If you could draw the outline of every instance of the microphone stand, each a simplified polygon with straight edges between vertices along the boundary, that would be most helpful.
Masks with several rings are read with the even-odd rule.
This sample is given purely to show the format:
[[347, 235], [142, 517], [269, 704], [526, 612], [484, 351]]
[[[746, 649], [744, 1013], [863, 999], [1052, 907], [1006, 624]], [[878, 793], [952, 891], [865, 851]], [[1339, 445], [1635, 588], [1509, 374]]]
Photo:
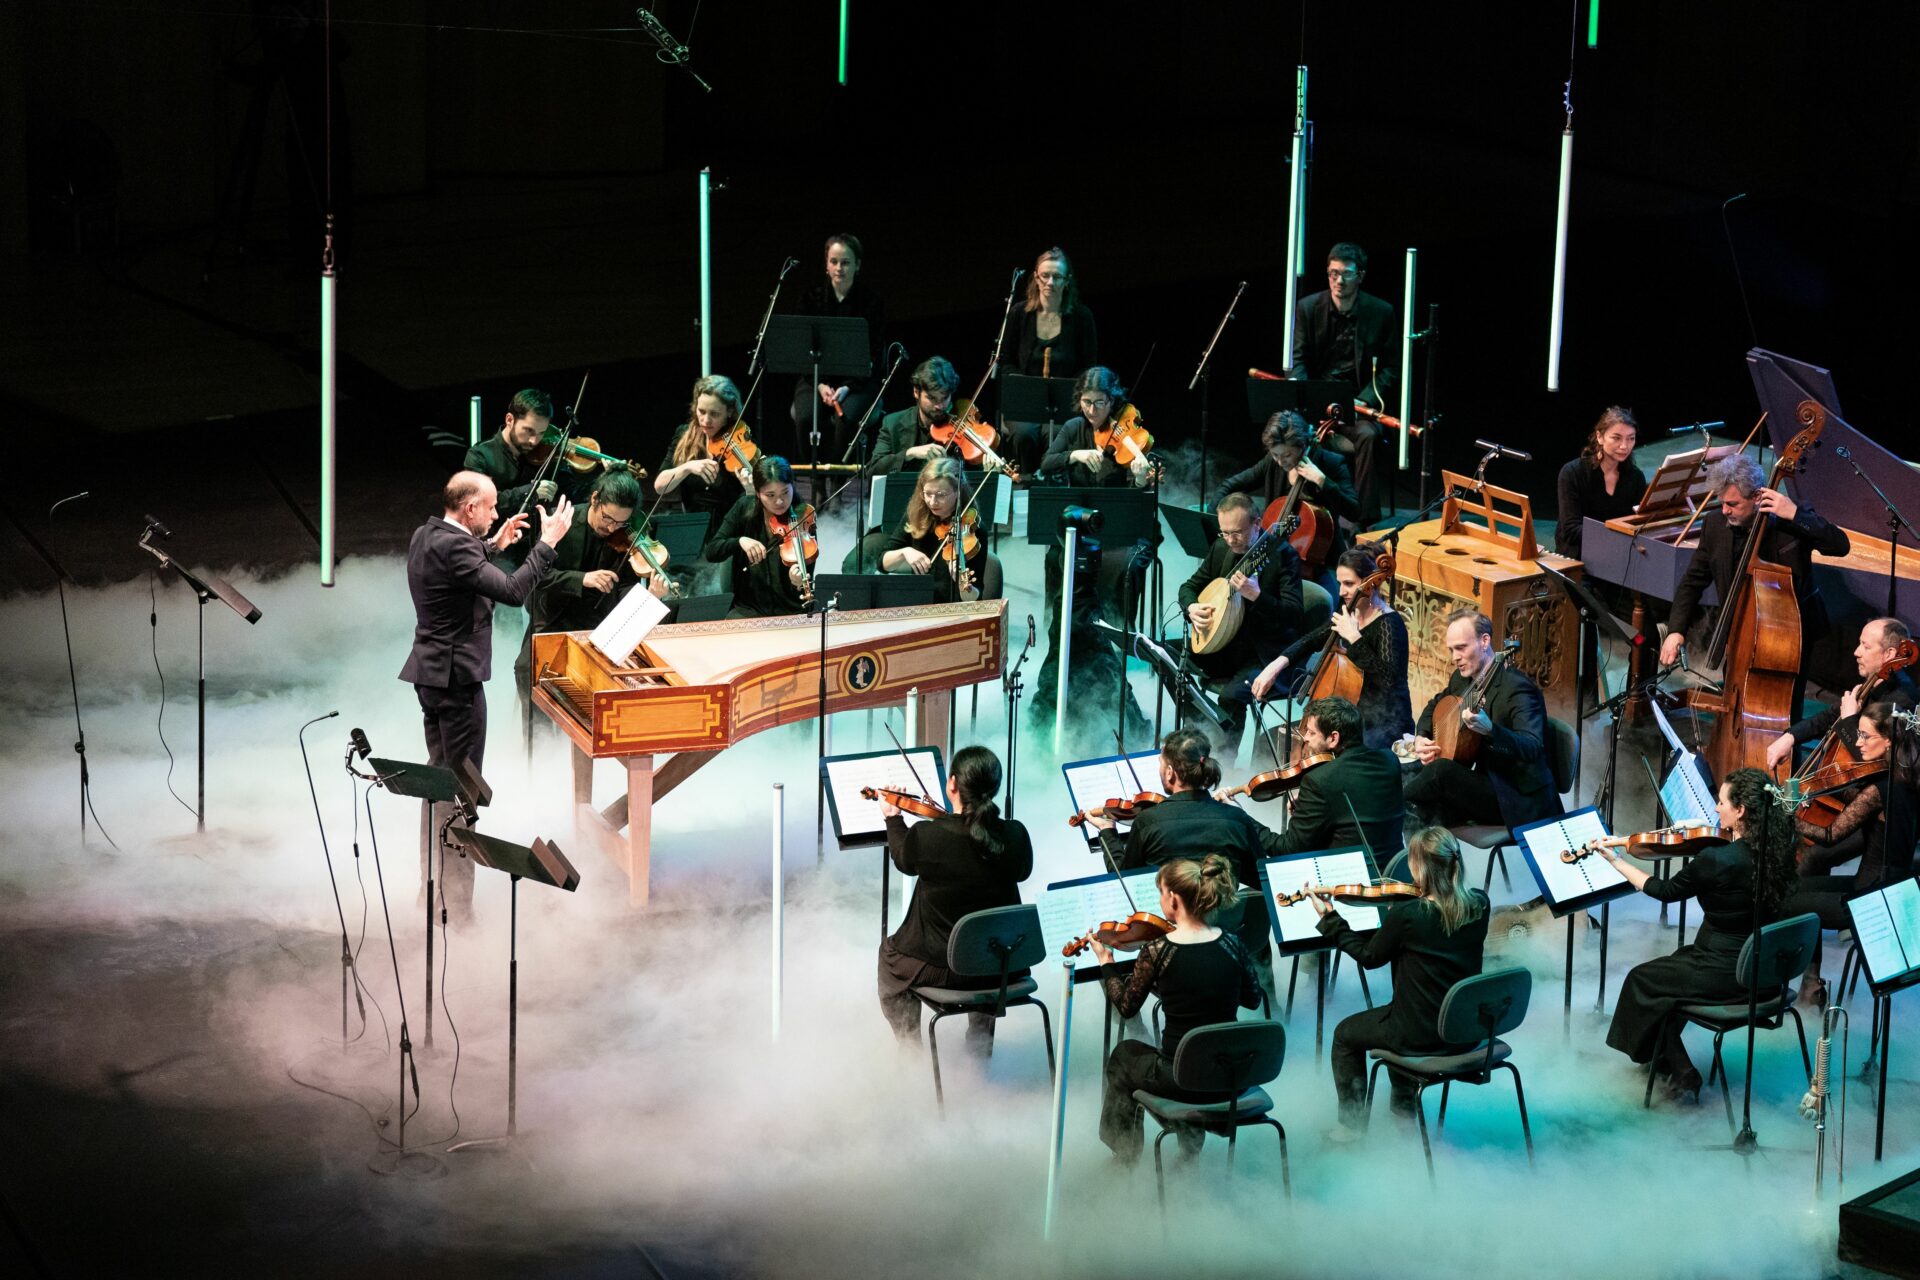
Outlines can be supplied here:
[[[818, 724], [818, 756], [823, 761], [828, 754], [827, 663], [828, 633], [829, 616], [838, 606], [838, 592], [824, 602], [815, 602], [820, 621], [820, 645], [817, 716]], [[824, 865], [824, 824], [826, 777], [824, 769], [820, 769], [816, 793], [816, 866]]]
[[347, 1005], [353, 960], [346, 921], [325, 830], [303, 733], [314, 724], [338, 716], [338, 711], [331, 711], [308, 721], [301, 726], [297, 736], [316, 817], [316, 821], [341, 930], [341, 959], [342, 965], [341, 984], [341, 1037], [344, 1048], [348, 1033]]
[[845, 463], [851, 460], [857, 448], [860, 454], [858, 477], [860, 482], [860, 504], [855, 518], [856, 560], [856, 573], [866, 574], [865, 536], [870, 497], [871, 467], [871, 452], [867, 429], [874, 415], [882, 406], [885, 393], [895, 375], [907, 357], [906, 348], [895, 342], [890, 349], [896, 353], [879, 387], [857, 426], [841, 462]]
[[1869, 486], [1882, 503], [1886, 511], [1889, 534], [1889, 555], [1887, 605], [1887, 616], [1897, 616], [1897, 557], [1899, 532], [1903, 527], [1912, 530], [1912, 526], [1882, 489], [1854, 459], [1850, 450], [1845, 446], [1836, 446], [1834, 453], [1848, 464], [1858, 477]]
[[1022, 668], [1035, 642], [1036, 634], [1033, 616], [1029, 613], [1027, 639], [1014, 665], [1004, 678], [1003, 683], [1008, 705], [1007, 718], [1008, 745], [1005, 772], [1007, 801], [1006, 816], [1009, 821], [1014, 817], [1014, 809], [1017, 749], [1017, 712], [1023, 684]]
[[[1199, 488], [1196, 498], [1196, 508], [1204, 509], [1207, 496], [1207, 456], [1209, 433], [1210, 359], [1248, 284], [1243, 281], [1238, 284], [1234, 295], [1201, 356], [1187, 389], [1191, 393], [1197, 385], [1200, 389], [1200, 455]], [[1291, 370], [1292, 353], [1288, 352], [1286, 357]]]
[[764, 340], [786, 277], [798, 263], [799, 259], [789, 257], [783, 265], [777, 278], [775, 287], [770, 296], [755, 338], [747, 372], [750, 377], [759, 372]]
[[1431, 445], [1434, 428], [1440, 423], [1440, 416], [1435, 408], [1435, 371], [1437, 363], [1438, 333], [1438, 304], [1430, 302], [1427, 328], [1415, 336], [1427, 344], [1426, 363], [1424, 377], [1423, 429], [1421, 435], [1421, 469], [1418, 493], [1419, 503], [1425, 508], [1427, 488], [1432, 475], [1431, 460]]
[[[91, 809], [89, 768], [77, 686], [77, 675], [73, 655], [70, 622], [64, 592], [64, 584], [68, 576], [65, 570], [49, 556], [48, 562], [55, 572], [57, 593], [59, 597], [76, 727], [75, 751], [79, 757], [80, 777], [80, 834], [82, 848], [86, 845], [88, 815]], [[54, 514], [65, 504], [90, 496], [89, 490], [56, 501], [49, 509], [48, 517], [50, 542]], [[102, 826], [101, 832], [111, 847], [118, 848]]]

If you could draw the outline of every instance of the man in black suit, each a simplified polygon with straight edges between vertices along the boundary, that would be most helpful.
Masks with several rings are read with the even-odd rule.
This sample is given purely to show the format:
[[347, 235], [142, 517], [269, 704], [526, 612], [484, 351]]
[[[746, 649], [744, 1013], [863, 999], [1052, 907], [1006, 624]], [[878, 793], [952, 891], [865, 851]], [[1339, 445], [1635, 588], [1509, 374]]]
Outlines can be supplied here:
[[1493, 661], [1490, 619], [1469, 607], [1448, 614], [1445, 641], [1456, 673], [1424, 709], [1416, 725], [1415, 752], [1423, 768], [1405, 787], [1405, 801], [1425, 821], [1451, 825], [1473, 822], [1518, 826], [1563, 812], [1547, 755], [1547, 719], [1542, 691], [1527, 677], [1509, 664], [1492, 677], [1483, 706], [1471, 713], [1461, 712], [1462, 724], [1480, 736], [1479, 748], [1470, 767], [1439, 757], [1439, 746], [1433, 739], [1435, 706], [1445, 694], [1462, 695]]
[[1870, 703], [1885, 702], [1897, 708], [1912, 708], [1920, 698], [1920, 692], [1906, 669], [1895, 670], [1889, 678], [1876, 684], [1868, 702], [1861, 701], [1861, 688], [1895, 660], [1901, 645], [1912, 637], [1908, 626], [1898, 618], [1882, 617], [1865, 623], [1853, 654], [1862, 683], [1844, 692], [1839, 702], [1810, 717], [1795, 722], [1769, 745], [1766, 761], [1769, 771], [1776, 771], [1783, 762], [1790, 761], [1795, 745], [1817, 741], [1833, 729], [1849, 750], [1857, 751], [1859, 713]]
[[1288, 824], [1269, 851], [1280, 855], [1364, 844], [1375, 856], [1379, 872], [1402, 848], [1405, 817], [1400, 764], [1390, 750], [1365, 746], [1360, 710], [1345, 698], [1329, 697], [1310, 701], [1302, 716], [1301, 737], [1307, 755], [1331, 754], [1336, 758], [1311, 769], [1302, 778], [1294, 796]]
[[1252, 698], [1252, 680], [1299, 635], [1303, 616], [1300, 558], [1278, 534], [1271, 540], [1275, 545], [1252, 577], [1235, 570], [1256, 539], [1254, 502], [1243, 493], [1229, 493], [1215, 507], [1220, 534], [1192, 576], [1181, 585], [1177, 596], [1191, 625], [1204, 626], [1214, 621], [1215, 606], [1199, 602], [1202, 591], [1216, 579], [1225, 579], [1244, 602], [1242, 622], [1231, 640], [1215, 652], [1187, 655], [1215, 690], [1222, 715], [1223, 755], [1235, 753]]
[[[1398, 333], [1392, 304], [1359, 290], [1366, 276], [1367, 254], [1359, 246], [1342, 241], [1330, 249], [1327, 266], [1328, 289], [1300, 299], [1296, 308], [1290, 377], [1295, 380], [1333, 380], [1354, 386], [1354, 398], [1376, 409], [1383, 408], [1398, 384], [1395, 349]], [[1380, 428], [1370, 420], [1358, 418], [1338, 429], [1335, 448], [1352, 456], [1363, 528], [1378, 522], [1379, 513], [1374, 456]]]
[[[398, 678], [414, 685], [422, 709], [429, 764], [452, 769], [468, 758], [479, 768], [483, 762], [486, 727], [485, 682], [491, 674], [493, 603], [522, 604], [554, 560], [554, 547], [569, 530], [573, 506], [563, 495], [551, 515], [542, 507], [539, 540], [521, 566], [510, 575], [488, 561], [488, 551], [502, 552], [519, 539], [529, 520], [524, 513], [507, 518], [490, 538], [482, 539], [497, 519], [498, 495], [493, 482], [478, 472], [460, 471], [448, 481], [443, 491], [443, 512], [416, 529], [408, 549], [407, 578], [417, 618], [412, 650]], [[471, 912], [472, 866], [465, 859], [456, 859], [447, 888], [449, 909], [462, 919]]]
[[552, 503], [557, 488], [553, 478], [540, 483], [536, 491], [534, 477], [539, 468], [527, 458], [550, 424], [552, 413], [551, 397], [537, 389], [524, 389], [513, 396], [500, 430], [470, 447], [463, 462], [464, 469], [485, 475], [497, 489], [497, 507], [511, 513], [519, 511], [531, 496], [534, 503]]

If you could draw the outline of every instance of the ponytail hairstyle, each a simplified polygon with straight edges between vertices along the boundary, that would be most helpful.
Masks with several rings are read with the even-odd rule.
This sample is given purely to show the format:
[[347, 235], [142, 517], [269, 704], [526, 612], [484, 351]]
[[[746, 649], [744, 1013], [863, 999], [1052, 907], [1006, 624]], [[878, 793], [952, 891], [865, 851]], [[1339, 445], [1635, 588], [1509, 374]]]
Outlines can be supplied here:
[[1209, 923], [1218, 912], [1233, 905], [1240, 894], [1232, 863], [1222, 854], [1212, 853], [1197, 861], [1189, 858], [1174, 859], [1163, 865], [1156, 877], [1157, 886], [1177, 898], [1191, 915]]
[[1417, 831], [1408, 841], [1409, 871], [1415, 885], [1439, 914], [1444, 932], [1450, 935], [1481, 915], [1481, 907], [1463, 878], [1463, 863], [1457, 838], [1444, 826], [1432, 825]]
[[1221, 781], [1222, 773], [1218, 761], [1211, 756], [1209, 740], [1202, 732], [1192, 729], [1178, 729], [1169, 734], [1164, 741], [1161, 753], [1161, 760], [1186, 789], [1212, 791]]
[[984, 857], [995, 858], [1005, 851], [1005, 842], [987, 825], [999, 816], [999, 809], [993, 798], [1000, 788], [1003, 776], [1001, 763], [993, 751], [982, 745], [973, 745], [960, 749], [953, 758], [950, 777], [960, 797], [962, 818], [971, 836], [980, 846]]
[[1738, 836], [1749, 852], [1754, 866], [1754, 885], [1763, 924], [1773, 922], [1797, 883], [1795, 849], [1798, 839], [1795, 821], [1785, 814], [1766, 812], [1774, 803], [1768, 774], [1757, 768], [1745, 766], [1730, 773], [1723, 784], [1727, 803], [1744, 811]]

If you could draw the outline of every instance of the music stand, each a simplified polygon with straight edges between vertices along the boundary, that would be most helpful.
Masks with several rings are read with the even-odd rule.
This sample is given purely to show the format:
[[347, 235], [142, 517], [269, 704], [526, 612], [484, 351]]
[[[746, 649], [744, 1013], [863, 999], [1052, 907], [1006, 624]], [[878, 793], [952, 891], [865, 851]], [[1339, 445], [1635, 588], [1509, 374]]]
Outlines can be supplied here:
[[556, 845], [538, 837], [531, 847], [457, 828], [453, 835], [463, 853], [477, 865], [502, 871], [510, 877], [509, 992], [507, 1127], [506, 1135], [465, 1141], [446, 1148], [450, 1151], [499, 1149], [511, 1143], [517, 1132], [517, 885], [524, 878], [569, 892], [574, 891], [581, 880], [578, 872]]
[[1198, 559], [1204, 560], [1218, 534], [1217, 516], [1211, 509], [1167, 503], [1161, 503], [1160, 509], [1182, 550]]
[[1148, 539], [1157, 547], [1160, 541], [1159, 516], [1155, 495], [1147, 490], [1128, 487], [1062, 487], [1036, 486], [1028, 490], [1028, 517], [1027, 540], [1030, 545], [1050, 546], [1059, 539], [1059, 521], [1062, 510], [1071, 505], [1098, 509], [1105, 518], [1099, 540], [1108, 547], [1131, 549], [1140, 539]]
[[652, 534], [668, 551], [670, 564], [685, 566], [700, 563], [712, 516], [702, 511], [659, 512], [651, 518]]
[[839, 611], [891, 608], [929, 605], [937, 602], [938, 582], [932, 573], [924, 574], [820, 574], [815, 577], [815, 599], [825, 599], [840, 596]]
[[1030, 422], [1055, 428], [1078, 414], [1072, 398], [1076, 379], [1067, 378], [1027, 376], [1008, 372], [1002, 375], [1001, 416], [1003, 421]]
[[[771, 316], [765, 338], [765, 364], [770, 373], [790, 375], [811, 374], [810, 388], [816, 389], [827, 378], [865, 379], [872, 375], [872, 360], [867, 323], [863, 317]], [[817, 394], [810, 394], [813, 418], [810, 434], [810, 460], [817, 478], [820, 461], [820, 401]]]
[[[366, 761], [390, 795], [422, 800], [430, 806], [460, 802], [463, 798], [463, 783], [453, 770], [435, 765], [375, 757]], [[451, 816], [436, 836], [433, 832], [433, 824], [429, 818], [429, 836], [435, 844], [427, 849], [425, 899], [426, 1009], [424, 1027], [424, 1045], [430, 1049], [433, 1044], [433, 928], [436, 892], [436, 883], [433, 866], [433, 846], [439, 847], [443, 879], [446, 830], [452, 822]], [[481, 781], [481, 791], [473, 792], [471, 807], [475, 809], [491, 800], [491, 790]], [[480, 776], [468, 760], [462, 762], [473, 778]]]
[[1271, 380], [1250, 378], [1246, 382], [1248, 410], [1252, 423], [1262, 427], [1276, 411], [1295, 410], [1305, 418], [1310, 428], [1323, 420], [1329, 405], [1341, 406], [1340, 419], [1351, 419], [1355, 389], [1353, 385], [1337, 381], [1305, 380]]
[[676, 623], [687, 623], [724, 620], [730, 612], [733, 604], [733, 592], [729, 589], [724, 589], [719, 592], [684, 598], [677, 607], [672, 620]]

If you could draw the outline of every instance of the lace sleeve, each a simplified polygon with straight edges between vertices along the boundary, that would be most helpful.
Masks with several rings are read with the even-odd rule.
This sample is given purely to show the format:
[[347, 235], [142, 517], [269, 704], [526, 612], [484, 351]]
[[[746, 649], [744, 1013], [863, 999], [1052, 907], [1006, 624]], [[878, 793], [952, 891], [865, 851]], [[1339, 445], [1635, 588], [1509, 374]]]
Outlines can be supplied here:
[[1116, 961], [1103, 966], [1102, 982], [1108, 999], [1122, 1018], [1129, 1018], [1137, 1014], [1155, 985], [1169, 948], [1163, 940], [1156, 939], [1143, 946], [1129, 971], [1121, 973], [1122, 962]]
[[1845, 808], [1830, 827], [1824, 828], [1801, 819], [1796, 822], [1797, 831], [1803, 837], [1819, 845], [1831, 846], [1857, 831], [1878, 816], [1882, 808], [1882, 797], [1878, 787], [1868, 786], [1862, 789]]

